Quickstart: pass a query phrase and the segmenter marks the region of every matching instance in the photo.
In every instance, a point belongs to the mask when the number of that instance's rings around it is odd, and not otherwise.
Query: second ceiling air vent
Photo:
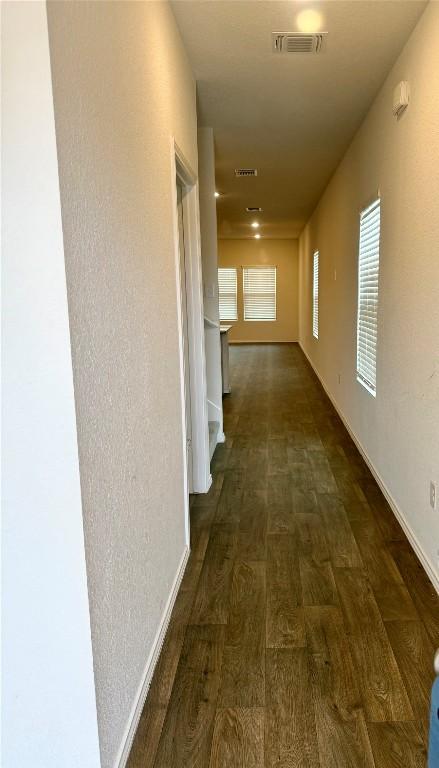
[[[257,169],[241,168],[237,168],[239,169],[235,169],[235,176],[238,177],[253,177],[257,176]]]
[[[272,33],[272,49],[274,53],[290,54],[291,53],[301,53],[314,54],[321,53],[325,47],[327,33],[316,33],[312,34],[304,33]]]

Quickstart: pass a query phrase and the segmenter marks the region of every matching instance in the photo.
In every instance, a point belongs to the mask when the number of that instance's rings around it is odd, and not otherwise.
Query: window
[[[221,321],[237,321],[237,272],[236,268],[218,268],[219,299],[219,317]]]
[[[276,321],[276,267],[272,266],[265,266],[263,267],[243,267],[243,274],[244,314],[244,320],[249,321]]]
[[[358,281],[357,349],[357,378],[374,396],[376,393],[376,361],[378,306],[379,257],[380,235],[380,200],[378,199],[361,212],[360,222]]]
[[[313,257],[313,312],[312,316],[313,330],[313,336],[318,340],[319,303],[319,251],[315,251]]]

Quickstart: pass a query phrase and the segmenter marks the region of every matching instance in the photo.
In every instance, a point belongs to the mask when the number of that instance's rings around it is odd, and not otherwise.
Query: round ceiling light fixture
[[[259,228],[260,225],[259,224],[257,221],[253,221],[255,222],[252,222],[251,227],[255,229]]]
[[[298,14],[296,19],[297,27],[300,32],[309,34],[318,32],[321,30],[323,21],[322,14],[316,10],[310,9],[305,9]]]
[[[257,232],[254,236],[255,239],[260,239],[261,237],[262,236],[258,233]]]

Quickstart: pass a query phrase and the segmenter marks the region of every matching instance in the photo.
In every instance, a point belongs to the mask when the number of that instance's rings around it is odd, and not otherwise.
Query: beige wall
[[[238,266],[238,321],[229,323],[233,326],[229,337],[231,342],[290,342],[298,340],[298,244],[297,240],[268,239],[254,240],[234,239],[236,240],[219,240],[219,267]],[[243,320],[242,271],[241,266],[270,265],[277,266],[277,320],[273,322],[252,322]]]
[[[171,172],[171,139],[172,135],[193,169],[197,168],[195,85],[169,4],[158,2],[50,2],[48,14],[73,365],[95,678],[102,767],[116,765],[139,693],[153,644],[185,547],[181,400],[172,193],[175,182]]]
[[[429,480],[439,481],[439,262],[438,251],[439,229],[439,50],[437,44],[439,33],[439,3],[430,3],[380,92],[300,239],[300,341],[332,397],[375,468],[400,514],[432,577],[438,579],[439,512],[429,506]],[[377,369],[377,395],[375,400],[356,380],[356,334],[358,243],[359,211],[379,190],[381,194],[381,237]],[[312,253],[317,247],[320,252],[320,331],[318,340],[313,339],[311,325]],[[409,108],[399,121],[392,116],[392,91],[401,79],[409,80],[411,95]]]

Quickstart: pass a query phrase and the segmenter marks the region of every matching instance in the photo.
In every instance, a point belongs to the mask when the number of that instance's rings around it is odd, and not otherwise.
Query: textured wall
[[[8,2],[2,4],[2,444],[2,713],[1,766],[8,768],[95,768],[100,764],[84,548],[83,526],[67,301],[46,10],[44,2]]]
[[[125,731],[152,644],[185,545],[181,419],[175,265],[172,217],[171,135],[195,171],[197,163],[195,84],[168,4],[151,2],[50,2],[48,12],[73,363],[88,578],[100,742],[103,768],[113,765]]]
[[[430,3],[382,88],[302,235],[300,242],[300,340],[316,368],[383,480],[438,577],[439,516],[429,505],[429,479],[439,480],[439,303],[438,299],[439,179],[438,169],[439,146],[439,3]],[[381,243],[377,367],[377,395],[375,400],[356,380],[356,326],[359,211],[379,188],[381,192]],[[311,326],[312,296],[312,251],[317,248],[320,252],[320,331],[318,340],[313,339]],[[392,115],[392,95],[394,87],[402,78],[409,81],[411,93],[409,108],[398,122]]]
[[[234,239],[236,240],[219,240],[219,266],[225,267],[232,266],[238,267],[238,321],[231,323],[232,327],[228,337],[231,342],[259,341],[290,342],[298,340],[298,240],[267,239],[255,240]],[[277,266],[277,320],[273,322],[252,322],[243,320],[242,271],[241,266],[272,265]]]

